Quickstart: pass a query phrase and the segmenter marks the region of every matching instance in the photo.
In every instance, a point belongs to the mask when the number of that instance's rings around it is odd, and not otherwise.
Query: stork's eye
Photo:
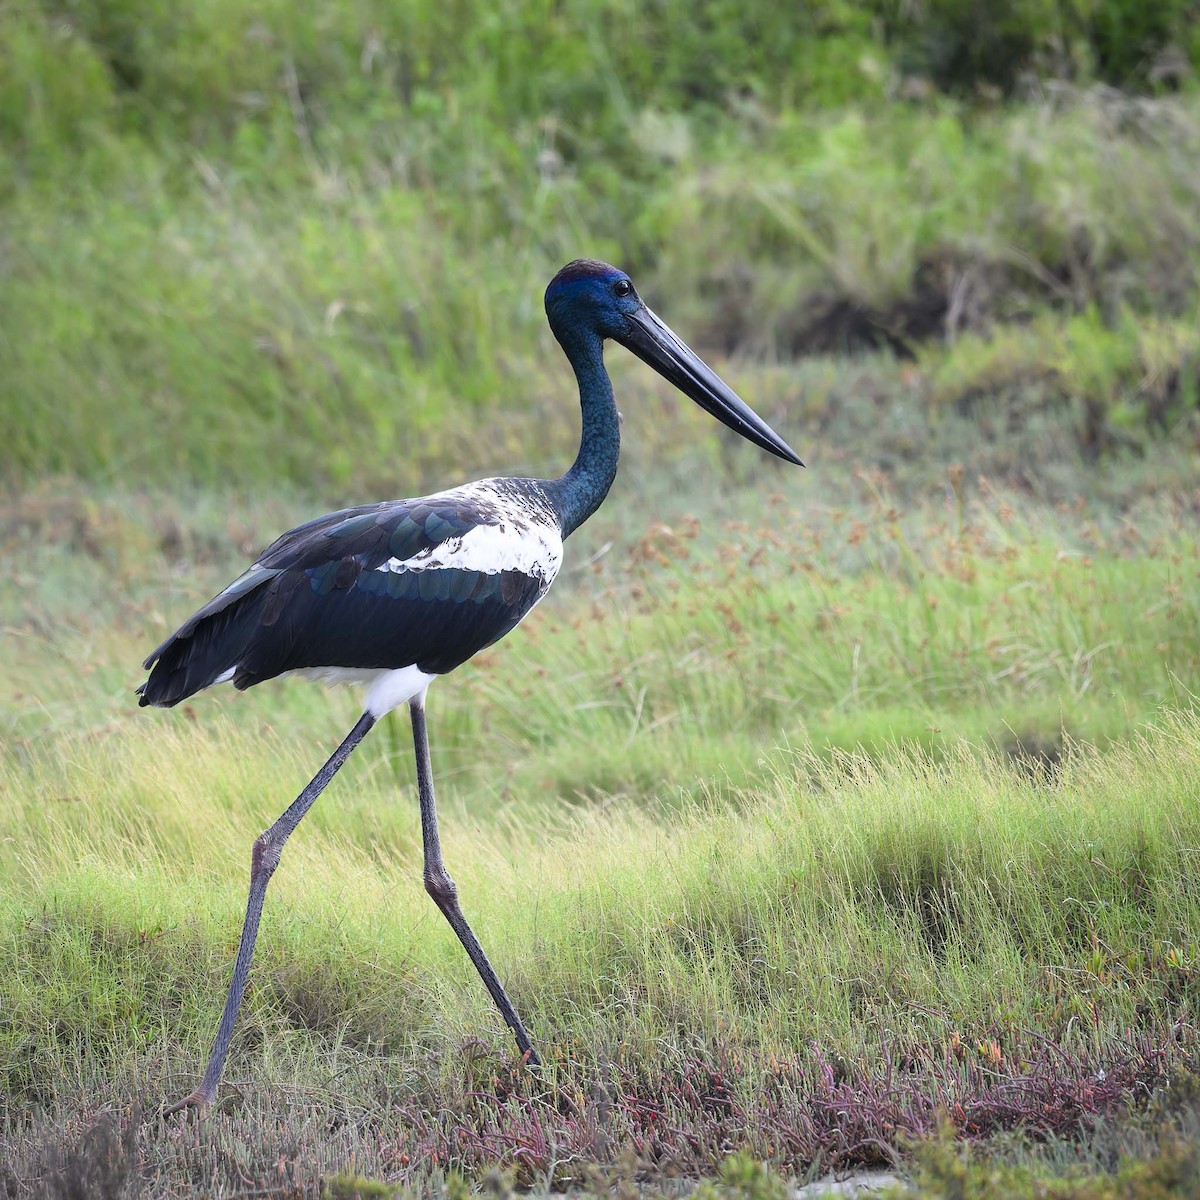
[[[627,279],[619,279],[614,286],[614,292],[617,297],[622,298],[627,297],[633,291],[631,282]]]

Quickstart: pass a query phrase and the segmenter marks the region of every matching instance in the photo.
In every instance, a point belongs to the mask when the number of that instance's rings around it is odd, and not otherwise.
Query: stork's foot
[[[163,1109],[163,1116],[168,1117],[185,1110],[193,1110],[202,1115],[207,1108],[212,1104],[212,1100],[197,1089],[183,1099]]]

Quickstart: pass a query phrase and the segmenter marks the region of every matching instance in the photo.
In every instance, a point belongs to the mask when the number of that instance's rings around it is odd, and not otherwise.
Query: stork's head
[[[573,362],[581,342],[597,336],[621,343],[699,405],[738,434],[787,462],[803,465],[794,451],[643,303],[627,273],[599,260],[575,260],[562,268],[546,288],[545,305],[551,329]]]

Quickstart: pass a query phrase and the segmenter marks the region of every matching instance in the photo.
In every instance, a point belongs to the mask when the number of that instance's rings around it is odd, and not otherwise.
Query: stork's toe
[[[211,1104],[212,1100],[197,1089],[183,1099],[165,1108],[162,1115],[168,1117],[185,1110],[191,1109],[202,1115]]]

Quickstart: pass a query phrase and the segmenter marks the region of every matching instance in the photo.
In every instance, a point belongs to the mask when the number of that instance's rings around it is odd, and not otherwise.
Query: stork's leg
[[[457,935],[513,1034],[520,1050],[530,1064],[536,1067],[540,1060],[522,1023],[480,944],[465,918],[458,903],[457,887],[446,869],[441,851],[424,706],[424,692],[409,701],[414,738],[423,838],[425,887]]]
[[[376,718],[368,712],[364,714],[322,768],[281,816],[253,842],[248,903],[232,978],[215,1040],[203,1078],[198,1088],[184,1099],[166,1109],[164,1116],[189,1107],[202,1108],[213,1103],[244,992],[253,953],[267,885],[280,860],[285,842],[349,755],[375,723]]]

